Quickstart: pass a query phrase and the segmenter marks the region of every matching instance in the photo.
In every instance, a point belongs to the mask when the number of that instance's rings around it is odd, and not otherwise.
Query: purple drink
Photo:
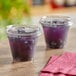
[[[69,23],[69,18],[62,16],[58,17],[60,16],[50,16],[52,17],[48,16],[50,17],[46,16],[48,17],[43,17],[40,22],[42,25],[44,33],[46,44],[48,48],[63,48],[66,40],[67,34],[69,29],[69,25],[68,21]]]
[[[13,58],[14,61],[28,61],[32,59],[34,52],[35,45],[37,37],[37,30],[38,32],[37,28],[30,27],[26,26],[28,27],[18,27],[10,26],[12,27],[8,29],[7,32],[8,37],[10,45]]]

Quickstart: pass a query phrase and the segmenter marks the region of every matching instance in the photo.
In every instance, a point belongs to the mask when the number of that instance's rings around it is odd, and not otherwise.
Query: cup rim
[[[11,35],[14,36],[12,35],[17,36],[37,36],[37,37],[41,35],[41,31],[39,27],[37,26],[32,26],[34,25],[29,26],[25,25],[25,27],[30,27],[31,28],[35,27],[35,29],[38,29],[33,32],[25,33],[22,34],[16,33],[11,32],[11,29],[10,28],[15,27],[13,26],[15,25],[8,25],[6,28],[6,32],[7,36]],[[19,26],[15,26],[16,27],[21,27]],[[23,25],[22,27],[24,27]],[[9,28],[9,29],[8,29],[8,28]]]
[[[44,18],[50,17],[53,18],[61,18],[69,20],[71,19],[71,17],[62,15],[48,15],[46,16],[42,16],[41,19]]]
[[[68,27],[69,25],[72,25],[71,17],[68,16],[64,16],[64,15],[50,15],[50,16],[42,16],[41,19],[39,21],[40,24],[42,24],[42,26],[46,26],[48,24],[48,20],[47,19],[49,19],[49,20],[52,23],[52,21],[59,19],[58,20],[61,20],[61,19],[67,22],[66,23],[68,24]],[[44,25],[44,24],[46,24]],[[44,23],[45,22],[45,23]]]

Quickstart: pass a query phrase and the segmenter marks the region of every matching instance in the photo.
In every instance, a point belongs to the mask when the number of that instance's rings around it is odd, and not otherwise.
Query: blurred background
[[[19,24],[34,25],[32,24],[37,25],[37,23],[39,27],[40,26],[39,21],[42,16],[48,15],[52,15],[56,14],[61,15],[67,15],[71,17],[72,19],[73,24],[74,25],[70,26],[75,28],[76,18],[76,0],[0,0],[0,40],[6,39],[5,35],[6,36],[5,32],[6,26],[13,24]]]

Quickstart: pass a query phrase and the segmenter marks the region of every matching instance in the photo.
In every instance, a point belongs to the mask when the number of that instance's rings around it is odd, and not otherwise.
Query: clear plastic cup
[[[32,27],[28,26],[22,26],[18,27],[10,25],[10,26],[7,27],[7,34],[10,46],[13,58],[14,63],[15,62],[24,61],[29,61],[33,58],[34,50],[37,38],[39,35],[40,34],[38,34],[40,30],[39,29],[38,27],[30,26]]]
[[[65,44],[68,32],[69,28],[69,27],[71,24],[70,18],[66,16],[45,16],[41,18],[40,21],[41,26],[42,25],[44,33],[46,44],[47,48],[63,48]]]

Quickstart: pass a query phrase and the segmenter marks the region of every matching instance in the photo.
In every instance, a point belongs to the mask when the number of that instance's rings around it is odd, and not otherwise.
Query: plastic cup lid
[[[40,24],[42,24],[44,26],[53,26],[56,25],[54,26],[59,25],[72,25],[71,18],[67,16],[58,16],[54,15],[56,16],[43,16],[40,20]]]
[[[41,31],[39,27],[37,26],[32,26],[34,25],[30,26],[24,25],[20,26],[11,25],[7,26],[7,34],[14,35],[29,36],[32,35],[40,36],[41,35]]]

